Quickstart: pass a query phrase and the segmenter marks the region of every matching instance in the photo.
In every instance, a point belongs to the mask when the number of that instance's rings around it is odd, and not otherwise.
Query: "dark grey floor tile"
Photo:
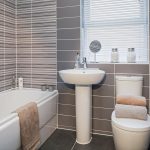
[[[85,145],[81,145],[76,143],[73,149],[74,150],[115,150],[114,146],[113,137],[98,135],[93,135],[93,138],[90,144]]]
[[[75,132],[72,131],[62,130],[57,129],[52,135],[43,145],[40,149],[41,150],[71,150],[71,149],[75,142],[76,137]]]

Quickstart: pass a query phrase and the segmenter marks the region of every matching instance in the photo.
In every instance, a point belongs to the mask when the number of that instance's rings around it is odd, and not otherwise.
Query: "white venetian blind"
[[[126,62],[128,48],[135,48],[136,56],[136,62],[148,62],[148,36],[149,30],[148,32],[149,27],[148,20],[148,0],[82,0],[82,6],[83,10],[82,15],[82,42],[83,54],[89,62],[94,60],[94,55],[89,49],[90,42],[94,40],[100,40],[102,47],[101,51],[97,53],[97,58],[96,56],[97,61],[101,62],[102,61],[106,62],[110,61],[111,52],[112,48],[118,48],[119,54],[119,58],[120,62]]]

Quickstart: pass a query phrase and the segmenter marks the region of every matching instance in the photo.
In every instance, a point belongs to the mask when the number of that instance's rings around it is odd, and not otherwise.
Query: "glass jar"
[[[127,61],[129,63],[135,63],[136,61],[136,56],[135,49],[133,48],[128,48]]]
[[[113,48],[111,54],[111,62],[116,63],[119,61],[119,57],[118,50],[117,48]]]

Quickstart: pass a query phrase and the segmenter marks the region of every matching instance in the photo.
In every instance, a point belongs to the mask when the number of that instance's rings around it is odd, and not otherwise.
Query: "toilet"
[[[133,119],[125,118],[116,118],[115,113],[113,110],[111,117],[112,130],[114,139],[115,146],[116,150],[148,150],[148,147],[150,143],[150,117],[148,114],[148,118],[146,121],[142,120]],[[133,95],[140,96],[142,95],[143,77],[139,76],[116,76],[116,96],[119,95],[131,94]]]

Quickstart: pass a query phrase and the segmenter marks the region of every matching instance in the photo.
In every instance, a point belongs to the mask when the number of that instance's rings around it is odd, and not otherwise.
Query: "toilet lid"
[[[111,117],[112,123],[113,124],[119,128],[124,129],[122,130],[133,131],[146,131],[150,130],[150,117],[148,114],[148,119],[146,121],[142,120],[135,119],[123,118],[116,118],[115,113],[115,112],[114,110]]]

